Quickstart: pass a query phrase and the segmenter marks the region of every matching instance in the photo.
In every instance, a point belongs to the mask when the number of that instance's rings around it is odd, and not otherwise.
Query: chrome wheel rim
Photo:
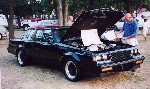
[[[27,28],[29,27],[25,27],[25,30],[29,29]]]
[[[0,33],[0,38],[1,40],[2,36]]]
[[[76,77],[77,73],[77,68],[75,64],[71,61],[68,61],[65,66],[65,70],[66,74],[68,77],[68,78],[73,79]]]
[[[23,64],[23,60],[22,57],[23,59],[22,55],[23,55],[21,51],[19,51],[18,54],[18,62],[21,66]]]

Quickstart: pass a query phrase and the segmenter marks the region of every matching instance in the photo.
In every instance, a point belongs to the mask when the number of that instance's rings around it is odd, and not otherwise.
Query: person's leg
[[[146,42],[146,31],[143,31],[142,34]]]
[[[145,42],[147,38],[146,37],[146,32],[144,35]]]

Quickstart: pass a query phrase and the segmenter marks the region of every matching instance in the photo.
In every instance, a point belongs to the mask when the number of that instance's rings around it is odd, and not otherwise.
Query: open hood
[[[66,35],[64,35],[63,39],[72,38],[70,37],[79,36],[81,35],[81,30],[96,29],[98,30],[98,34],[100,35],[104,33],[105,32],[107,27],[109,27],[113,25],[119,20],[123,17],[123,13],[121,12],[110,10],[106,9],[108,10],[103,9],[103,10],[101,9],[96,10],[84,11],[82,13],[76,20],[70,28]]]

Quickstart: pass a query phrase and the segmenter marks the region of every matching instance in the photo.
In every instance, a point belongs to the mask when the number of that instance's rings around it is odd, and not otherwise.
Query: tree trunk
[[[63,20],[62,7],[62,0],[57,0],[58,6],[58,22],[59,26],[63,26]]]
[[[9,8],[9,14],[8,23],[9,35],[9,39],[10,39],[14,38],[14,34],[13,21],[14,15],[13,4],[13,0],[8,0]]]
[[[65,26],[68,19],[68,0],[65,0],[64,11],[64,18],[63,22],[64,21],[63,23]]]
[[[133,1],[128,1],[127,6],[127,12],[133,14],[134,10],[134,5]]]
[[[48,20],[52,19],[50,17],[50,12],[46,13],[48,14]]]
[[[19,29],[21,26],[20,15],[19,17],[18,15],[17,19],[18,23],[17,22]]]
[[[133,14],[134,10],[134,0],[122,0],[127,6],[126,11],[127,9],[127,13],[129,13]]]

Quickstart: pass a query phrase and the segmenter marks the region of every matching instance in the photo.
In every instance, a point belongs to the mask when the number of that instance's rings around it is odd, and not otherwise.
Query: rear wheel
[[[24,25],[23,28],[24,31],[28,29],[30,27],[28,25]]]
[[[68,80],[73,82],[77,81],[81,79],[81,71],[79,63],[76,62],[78,61],[76,61],[72,58],[68,58],[70,59],[66,59],[63,66],[63,70],[65,75]]]
[[[21,49],[20,48],[17,54],[17,59],[19,66],[22,66],[23,67],[27,65],[27,58],[25,50]]]
[[[0,40],[2,40],[2,34],[0,34]]]

